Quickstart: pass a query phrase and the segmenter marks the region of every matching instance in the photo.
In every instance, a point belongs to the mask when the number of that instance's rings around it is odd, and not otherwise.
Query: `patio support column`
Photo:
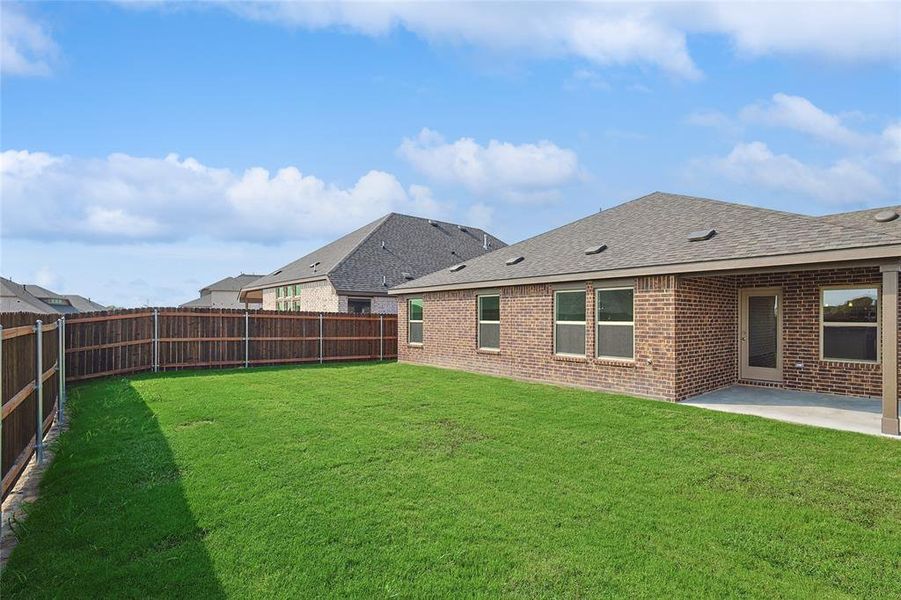
[[[899,436],[898,390],[898,313],[899,271],[901,271],[901,262],[895,262],[881,266],[882,278],[882,321],[881,325],[882,335],[882,368],[883,384],[881,429],[884,434]]]

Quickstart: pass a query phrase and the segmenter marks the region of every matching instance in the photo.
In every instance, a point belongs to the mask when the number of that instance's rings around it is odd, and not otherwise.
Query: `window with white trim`
[[[596,357],[601,358],[606,358],[630,360],[634,358],[634,290],[631,286],[621,288],[601,288],[596,291],[597,330],[596,339]]]
[[[408,300],[408,343],[413,344],[423,344],[423,300],[419,298]]]
[[[585,290],[561,290],[555,292],[554,298],[555,302],[554,312],[554,350],[555,354],[567,356],[585,356],[586,294]]]
[[[478,295],[478,349],[499,350],[500,334],[500,320],[499,295]]]
[[[821,357],[825,360],[864,362],[878,362],[880,358],[879,345],[880,338],[879,325],[879,287],[844,287],[842,288],[823,288],[821,294]]]

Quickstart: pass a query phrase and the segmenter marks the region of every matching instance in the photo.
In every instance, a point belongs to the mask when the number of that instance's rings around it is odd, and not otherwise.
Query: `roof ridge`
[[[390,212],[377,220],[375,225],[370,232],[363,237],[354,245],[339,259],[338,259],[330,269],[324,273],[327,279],[331,282],[330,274],[334,272],[355,252],[383,226],[391,218],[399,214],[394,212]]]

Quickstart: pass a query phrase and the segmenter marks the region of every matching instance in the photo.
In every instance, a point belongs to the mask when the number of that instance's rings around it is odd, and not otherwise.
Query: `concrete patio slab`
[[[736,385],[704,394],[681,402],[682,404],[726,412],[754,415],[789,422],[876,435],[881,435],[881,399],[843,396],[749,386]]]

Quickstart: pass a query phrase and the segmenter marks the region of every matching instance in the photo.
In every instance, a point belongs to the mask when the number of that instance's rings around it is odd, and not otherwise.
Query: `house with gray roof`
[[[68,314],[72,313],[105,310],[106,307],[83,296],[75,294],[59,294],[40,286],[29,284],[20,284],[8,279],[0,277],[0,312],[12,312],[53,313]]]
[[[899,318],[898,281],[901,262],[901,206],[815,217],[701,198],[655,192],[491,253],[395,286],[390,293],[399,300],[399,360],[579,386],[676,401],[739,385],[847,397],[852,404],[870,399],[881,407],[881,430],[898,435]]]
[[[393,314],[397,312],[396,301],[387,293],[391,287],[441,269],[479,257],[506,246],[501,240],[478,228],[395,213],[390,213],[306,255],[243,287],[240,296],[243,301],[260,302],[266,310],[288,310]]]
[[[231,308],[258,309],[262,307],[260,302],[246,302],[239,299],[241,289],[259,279],[261,275],[241,273],[237,276],[229,276],[210,284],[199,290],[199,297],[180,305],[180,307],[209,308]]]

